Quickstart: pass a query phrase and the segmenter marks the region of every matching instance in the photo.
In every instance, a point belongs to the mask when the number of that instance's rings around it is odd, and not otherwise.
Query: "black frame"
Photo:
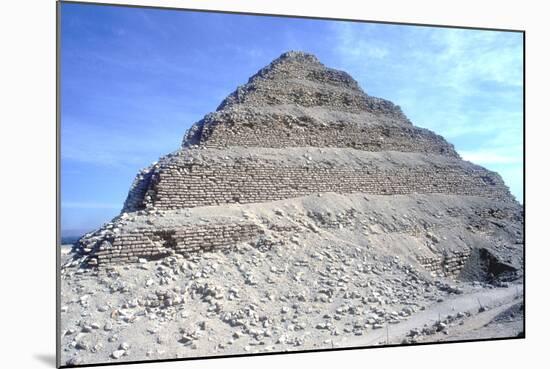
[[[526,318],[524,313],[523,324],[523,336],[513,337],[478,339],[473,339],[445,342],[429,342],[394,344],[388,344],[373,346],[360,346],[273,352],[206,356],[150,360],[139,360],[120,362],[90,363],[73,366],[60,364],[60,343],[61,339],[60,322],[61,318],[60,309],[60,294],[61,226],[61,195],[60,167],[61,129],[61,98],[60,94],[61,68],[60,54],[61,46],[61,3],[97,6],[110,6],[149,9],[246,15],[304,19],[342,21],[361,23],[367,23],[444,28],[521,33],[523,41],[523,91],[522,95],[523,101],[523,209],[524,216],[523,231],[523,264],[524,268],[523,279],[523,296],[524,311],[526,311],[526,243],[526,200],[526,125],[526,101],[525,97],[526,89],[525,85],[526,77],[526,30],[464,26],[388,21],[367,20],[311,16],[262,13],[208,9],[198,9],[143,5],[92,2],[65,0],[56,0],[56,338],[56,367],[60,368],[83,367],[91,367],[111,365],[124,365],[135,364],[228,358],[238,358],[256,356],[297,354],[320,352],[373,349],[396,347],[419,346],[494,341],[526,339]]]

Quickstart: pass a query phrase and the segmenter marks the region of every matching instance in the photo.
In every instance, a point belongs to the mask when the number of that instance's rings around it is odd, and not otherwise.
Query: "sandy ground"
[[[433,195],[375,196],[323,194],[273,203],[227,206],[223,211],[206,208],[192,209],[184,214],[166,212],[157,220],[164,223],[218,221],[243,218],[261,225],[266,229],[269,245],[259,242],[241,243],[224,252],[215,252],[187,257],[176,255],[159,260],[104,268],[85,269],[72,262],[71,248],[62,249],[63,264],[61,280],[61,362],[68,365],[238,354],[401,343],[467,339],[471,337],[515,337],[523,320],[519,314],[514,314],[515,323],[494,318],[511,304],[522,301],[522,285],[510,283],[498,288],[481,282],[460,282],[440,273],[428,272],[417,262],[416,255],[433,254],[457,245],[463,247],[475,243],[490,246],[491,239],[511,237],[505,230],[514,228],[493,226],[489,223],[467,229],[464,224],[477,224],[471,209],[488,206],[482,198]],[[127,228],[145,226],[146,222],[138,217],[125,220]],[[268,231],[272,225],[285,226],[290,231]],[[497,247],[507,247],[502,241]]]
[[[524,335],[524,325],[523,296],[521,295],[511,301],[478,314],[475,318],[461,320],[449,326],[444,333],[439,333],[432,338],[435,341],[456,341],[485,339],[500,338],[519,337]]]
[[[493,323],[493,319],[499,314],[504,312],[512,307],[523,303],[523,287],[520,283],[509,287],[488,289],[480,288],[469,293],[451,297],[442,302],[433,304],[426,309],[412,316],[403,323],[387,329],[386,332],[379,332],[369,335],[366,340],[351,341],[345,346],[368,346],[378,344],[392,344],[403,343],[403,340],[410,336],[410,332],[415,330],[420,331],[424,328],[436,326],[447,319],[454,322],[438,332],[416,338],[415,342],[455,341],[473,339],[482,339],[508,337],[515,337],[523,328],[523,322],[522,315],[518,315],[513,325]],[[480,313],[480,306],[484,311]]]
[[[364,269],[354,263],[342,264],[345,255],[333,259],[325,258],[317,265],[310,259],[296,259],[296,253],[263,258],[261,252],[243,245],[239,253],[214,255],[192,261],[175,258],[166,262],[152,262],[104,271],[66,271],[62,286],[62,361],[70,364],[218,355],[340,347],[377,345],[387,343],[402,343],[411,330],[433,325],[442,317],[459,313],[472,312],[464,321],[477,327],[488,313],[513,301],[521,290],[519,284],[506,288],[481,287],[470,284],[452,284],[451,289],[445,280],[428,281],[410,271],[397,261],[364,259]],[[421,342],[468,339],[469,325],[463,325],[466,331],[453,327],[448,336],[422,335]],[[484,333],[490,337],[515,336],[517,331],[506,326]],[[479,300],[489,311],[477,315]],[[311,267],[317,275],[307,272]]]

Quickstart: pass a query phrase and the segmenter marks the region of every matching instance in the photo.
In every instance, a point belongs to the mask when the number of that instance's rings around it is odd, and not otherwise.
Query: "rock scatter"
[[[179,149],[137,173],[120,214],[97,230],[85,235],[65,254],[61,272],[61,326],[62,360],[66,365],[342,347],[401,342],[411,343],[462,337],[462,329],[511,304],[509,298],[523,299],[523,207],[515,200],[498,174],[461,159],[452,145],[434,132],[414,126],[398,106],[386,100],[367,95],[349,74],[326,67],[312,54],[290,51],[280,56],[229,95],[217,109],[189,128]],[[521,316],[514,307],[475,332],[504,335],[516,328]],[[491,303],[476,311],[479,296],[492,296]],[[512,315],[513,324],[501,324]]]

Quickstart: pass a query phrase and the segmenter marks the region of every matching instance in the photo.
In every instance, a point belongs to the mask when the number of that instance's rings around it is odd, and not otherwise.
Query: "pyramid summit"
[[[465,278],[497,278],[522,274],[523,209],[515,200],[498,174],[461,159],[451,144],[432,131],[414,126],[398,106],[389,101],[367,95],[348,73],[324,66],[313,54],[291,51],[281,55],[229,95],[216,110],[191,126],[183,139],[181,148],[141,171],[132,184],[120,215],[100,229],[84,236],[78,243],[78,261],[92,266],[110,265],[162,258],[173,255],[187,256],[212,251],[228,251],[241,244],[268,249],[277,245],[283,251],[289,235],[317,235],[323,232],[338,232],[337,237],[350,237],[356,242],[378,245],[380,254],[391,255],[396,250],[407,255],[407,260],[420,270]],[[281,207],[295,213],[293,220],[282,215]],[[354,235],[342,236],[338,231],[347,229]],[[318,248],[327,242],[319,239]]]
[[[183,147],[196,145],[210,147],[242,146],[255,147],[349,147],[369,151],[383,151],[430,152],[458,157],[452,145],[439,136],[428,130],[413,126],[399,107],[387,100],[366,95],[353,78],[345,72],[325,67],[314,55],[298,52],[287,52],[262,69],[227,97],[213,113],[207,115],[200,121],[193,125],[184,138]]]

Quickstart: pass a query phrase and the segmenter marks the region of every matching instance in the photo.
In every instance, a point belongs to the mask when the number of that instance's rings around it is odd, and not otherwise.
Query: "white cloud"
[[[518,164],[522,163],[522,158],[515,155],[500,154],[493,151],[487,150],[483,150],[471,151],[459,151],[459,153],[463,159],[470,161],[477,164]]]
[[[342,23],[333,28],[336,45],[333,56],[337,67],[349,71],[370,94],[389,99],[400,106],[414,124],[434,131],[452,142],[465,159],[499,172],[516,195],[522,192],[523,145],[522,136],[523,124],[522,101],[523,69],[522,34],[488,31],[351,23]]]
[[[521,43],[511,43],[501,32],[447,29],[445,30],[431,30],[430,41],[442,51],[437,53],[429,52],[425,55],[434,58],[435,64],[439,66],[433,70],[442,86],[447,86],[462,94],[470,95],[479,92],[479,83],[484,81],[497,83],[507,86],[522,87],[522,60]]]
[[[427,123],[427,127],[437,131],[448,139],[452,139],[464,137],[478,137],[490,135],[491,138],[482,144],[494,146],[506,145],[516,145],[522,142],[517,140],[521,137],[523,117],[522,112],[516,113],[504,110],[488,108],[487,111],[468,111],[466,107],[456,102],[456,106],[449,105],[448,109],[442,110],[434,109],[429,116],[430,120],[421,123]]]
[[[348,60],[350,59],[354,62],[368,63],[369,60],[374,59],[384,59],[390,53],[389,48],[374,37],[369,31],[368,24],[359,35],[354,24],[347,22],[338,22],[333,24],[333,27],[336,31],[337,37],[337,44],[336,49],[341,52],[345,53]]]

